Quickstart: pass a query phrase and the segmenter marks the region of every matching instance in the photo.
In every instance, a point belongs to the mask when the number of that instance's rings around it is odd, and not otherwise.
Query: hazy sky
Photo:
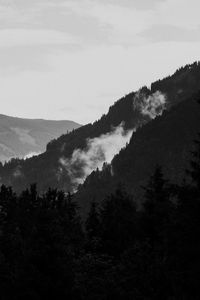
[[[71,119],[83,124],[93,121],[107,111],[108,107],[119,98],[143,85],[170,74],[178,67],[200,59],[200,20],[199,16],[200,6],[200,0],[0,0],[0,94],[1,100],[0,113],[16,116],[32,118],[65,119]]]

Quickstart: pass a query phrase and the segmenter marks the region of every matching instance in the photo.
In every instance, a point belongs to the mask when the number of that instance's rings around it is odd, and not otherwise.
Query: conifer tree
[[[115,193],[106,198],[103,204],[100,212],[101,236],[104,250],[106,254],[112,255],[117,257],[122,254],[123,251],[134,243],[136,236],[136,230],[135,226],[136,218],[136,209],[133,201],[130,196],[126,193],[122,187],[119,187]]]
[[[170,190],[168,185],[168,181],[164,178],[161,166],[157,166],[147,185],[144,189],[145,191],[144,215],[143,223],[144,227],[144,231],[150,239],[153,244],[160,238],[162,237],[170,220],[170,215],[172,207],[172,204],[170,200]]]

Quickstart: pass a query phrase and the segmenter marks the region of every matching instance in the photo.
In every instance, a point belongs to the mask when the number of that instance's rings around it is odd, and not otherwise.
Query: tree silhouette
[[[132,199],[130,197],[120,186],[116,191],[115,194],[111,194],[108,198],[106,198],[102,206],[100,213],[101,235],[103,251],[107,254],[112,255],[117,257],[120,256],[124,249],[128,247],[134,242],[136,233],[135,228],[135,223],[136,209]]]
[[[144,231],[148,238],[149,237],[152,243],[155,244],[158,240],[162,238],[169,223],[172,208],[172,204],[170,200],[170,191],[168,181],[164,178],[161,166],[157,166],[147,185],[144,189],[145,191],[144,216],[143,220],[144,224]]]
[[[88,214],[88,217],[86,221],[86,227],[87,235],[89,239],[92,239],[99,236],[100,232],[100,225],[99,214],[97,210],[97,206],[95,201],[92,201],[91,203],[90,210]]]

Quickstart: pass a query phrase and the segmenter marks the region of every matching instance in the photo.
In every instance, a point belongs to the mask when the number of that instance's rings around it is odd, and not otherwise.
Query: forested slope
[[[16,159],[11,161],[0,167],[0,173],[1,183],[13,186],[14,190],[20,191],[26,187],[31,183],[36,182],[40,191],[46,190],[49,186],[61,188],[66,191],[73,190],[74,186],[69,173],[67,169],[61,171],[60,158],[70,159],[75,149],[84,149],[87,145],[87,140],[93,138],[98,137],[111,131],[113,127],[119,126],[123,122],[125,130],[135,128],[145,124],[152,119],[146,114],[142,114],[140,110],[134,108],[133,104],[135,97],[139,94],[136,92],[127,95],[111,106],[107,114],[102,116],[102,118],[94,123],[86,125],[68,134],[64,135],[57,139],[50,142],[47,146],[46,152],[38,156],[25,160],[27,161]],[[179,69],[171,76],[159,81],[152,83],[151,88],[144,87],[138,92],[148,99],[148,97],[158,92],[166,96],[167,101],[166,108],[168,109],[187,99],[199,90],[200,84],[200,63],[195,63]],[[138,104],[142,100],[138,97]],[[147,149],[150,146],[146,145]]]

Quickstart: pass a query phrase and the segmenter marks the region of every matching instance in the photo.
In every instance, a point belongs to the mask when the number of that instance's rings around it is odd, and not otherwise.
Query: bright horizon
[[[0,80],[1,102],[0,114],[23,118],[58,120],[72,120],[81,124],[92,122],[101,117],[115,101],[132,91],[171,74],[178,68],[200,59],[200,26],[199,15],[200,3],[196,0],[106,0],[4,0],[0,0]]]

